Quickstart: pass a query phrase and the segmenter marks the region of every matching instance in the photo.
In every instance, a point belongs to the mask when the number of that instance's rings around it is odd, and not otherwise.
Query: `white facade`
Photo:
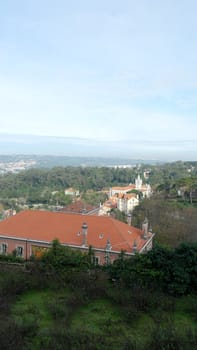
[[[139,196],[137,195],[131,195],[133,196],[126,195],[119,198],[118,199],[117,204],[117,208],[121,211],[127,213],[127,214],[133,211],[134,208],[138,205],[139,205]]]
[[[116,196],[117,204],[117,208],[121,211],[127,213],[127,214],[133,211],[134,208],[138,205],[139,205],[139,197],[138,195],[134,193],[129,194],[127,193],[133,190],[136,190],[142,193],[143,198],[148,198],[151,196],[152,192],[151,186],[148,184],[143,184],[143,182],[139,174],[135,180],[135,184],[131,184],[127,186],[121,187],[114,187],[110,188],[109,194],[109,198],[114,197]]]
[[[67,189],[66,189],[64,193],[65,193],[65,195],[75,196],[79,196],[80,194],[79,190],[73,189],[74,188],[69,188]]]

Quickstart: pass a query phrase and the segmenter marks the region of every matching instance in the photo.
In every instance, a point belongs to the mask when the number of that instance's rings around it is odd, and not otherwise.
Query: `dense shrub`
[[[180,332],[180,330],[173,326],[172,322],[167,322],[169,323],[165,326],[160,326],[159,324],[152,330],[151,339],[149,345],[147,345],[147,350],[156,350],[160,349],[167,350],[195,350],[197,345],[197,332],[191,329],[186,329],[185,332]]]
[[[123,254],[108,268],[112,279],[119,283],[124,283],[125,286],[130,288],[137,283],[137,285],[156,289],[172,295],[181,295],[197,291],[197,244],[182,244],[177,249],[171,250],[160,246],[156,246],[146,254],[137,254],[133,257],[127,259]]]

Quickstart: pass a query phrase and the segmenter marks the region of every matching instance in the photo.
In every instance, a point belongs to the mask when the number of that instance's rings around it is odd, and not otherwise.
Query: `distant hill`
[[[6,164],[19,162],[22,161],[27,162],[32,159],[32,167],[41,168],[51,168],[57,166],[64,166],[62,167],[71,166],[88,166],[93,167],[95,166],[100,167],[104,166],[105,167],[111,167],[115,166],[124,167],[132,167],[136,165],[143,164],[155,165],[156,164],[162,164],[160,162],[153,160],[129,159],[114,158],[94,157],[79,157],[63,156],[45,155],[41,155],[29,154],[31,155],[23,154],[16,154],[8,155],[10,154],[4,155],[0,154],[0,163]]]
[[[0,155],[14,155],[18,154],[29,155],[41,155],[66,156],[68,161],[69,160],[74,157],[80,158],[76,165],[83,163],[81,157],[85,159],[100,159],[99,164],[106,165],[104,158],[114,158],[110,161],[110,165],[116,164],[116,159],[121,159],[121,164],[128,164],[128,160],[133,164],[137,162],[155,163],[156,162],[148,159],[152,159],[145,154],[147,153],[139,153],[130,140],[124,141],[104,141],[93,139],[66,137],[37,136],[29,135],[12,135],[0,133]],[[144,161],[140,160],[144,158]]]
[[[30,159],[35,161],[35,167],[71,166],[114,166],[118,165],[133,166],[137,164],[148,164],[153,165],[161,162],[157,160],[136,158],[138,156],[127,156],[127,152],[125,152],[122,143],[108,142],[107,141],[103,142],[97,140],[74,138],[42,136],[22,135],[14,135],[0,134],[0,162],[15,162],[23,160],[28,160]]]

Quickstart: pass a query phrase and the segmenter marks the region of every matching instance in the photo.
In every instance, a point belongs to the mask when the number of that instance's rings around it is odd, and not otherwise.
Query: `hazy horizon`
[[[106,142],[97,140],[79,138],[65,137],[44,136],[4,134],[0,133],[0,155],[7,155],[17,154],[32,155],[32,154],[39,155],[81,157],[120,158],[149,160],[168,161],[176,161],[180,160],[185,161],[196,161],[196,153],[194,152],[192,158],[192,153],[188,156],[176,157],[173,152],[163,153],[159,150],[156,153],[154,145],[152,145],[153,152],[150,152],[150,144],[147,151],[139,147],[139,144],[134,144],[128,140],[124,142],[110,141]]]

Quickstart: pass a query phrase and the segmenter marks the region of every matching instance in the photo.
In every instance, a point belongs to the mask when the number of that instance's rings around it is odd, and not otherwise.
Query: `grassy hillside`
[[[115,303],[107,297],[103,298],[98,297],[86,300],[82,299],[77,306],[72,305],[73,299],[78,298],[77,294],[80,293],[80,289],[75,291],[64,289],[58,291],[52,291],[48,289],[43,291],[33,291],[23,294],[13,305],[11,311],[11,317],[15,320],[17,327],[24,333],[24,348],[27,349],[135,349],[158,349],[160,345],[165,349],[195,349],[195,334],[197,325],[195,315],[191,313],[191,304],[196,306],[196,300],[193,296],[187,297],[183,297],[179,300],[171,299],[171,311],[163,309],[134,312],[128,316],[128,312],[122,310],[121,304]],[[155,340],[156,333],[158,335]]]
[[[184,245],[174,250],[158,247],[146,255],[138,255],[127,260],[122,253],[117,261],[110,265],[95,268],[91,263],[91,255],[83,256],[79,253],[61,247],[56,240],[49,251],[38,260],[33,260],[25,264],[12,265],[0,264],[0,349],[41,350],[89,349],[94,350],[106,349],[165,350],[192,350],[197,348],[197,308],[196,287],[197,245]]]

